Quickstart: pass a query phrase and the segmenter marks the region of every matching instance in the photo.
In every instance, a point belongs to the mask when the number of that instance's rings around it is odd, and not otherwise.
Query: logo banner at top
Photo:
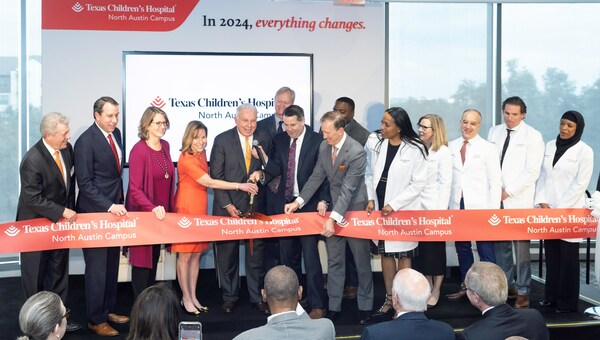
[[[61,221],[54,223],[44,218],[0,224],[0,253],[6,253],[66,248],[82,248],[170,243],[203,242],[320,234],[325,218],[315,213],[298,213],[290,215],[275,215],[260,219],[249,219],[169,213],[165,219],[159,222],[151,212],[129,212],[128,218],[120,218],[108,213],[77,214],[76,222]],[[346,214],[347,223],[342,227],[337,225],[335,235],[376,240],[423,241],[525,240],[540,239],[590,238],[596,236],[598,219],[590,215],[590,211],[586,209],[506,209],[502,210],[450,210],[428,211],[400,211],[384,217],[377,211],[369,215],[363,211],[353,211]]]
[[[188,17],[200,0],[42,0],[42,29],[81,30],[141,31],[171,31],[179,27]]]

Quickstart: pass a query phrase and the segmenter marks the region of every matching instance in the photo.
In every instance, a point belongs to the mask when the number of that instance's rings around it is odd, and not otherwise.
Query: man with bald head
[[[502,186],[500,162],[496,146],[478,135],[480,129],[482,116],[477,109],[468,109],[463,112],[460,124],[462,136],[449,143],[453,161],[453,175],[449,208],[458,210],[469,209],[500,209]],[[471,241],[456,241],[455,244],[461,275],[463,281],[468,270],[474,262]],[[495,262],[494,242],[488,241],[477,241],[477,250],[481,261]],[[466,288],[464,282],[457,293],[446,295],[450,301],[456,301],[466,297]],[[463,226],[470,228],[477,228],[481,226]]]
[[[409,268],[398,270],[394,278],[392,290],[392,302],[396,315],[394,320],[389,321],[366,327],[363,331],[361,339],[365,340],[374,339],[384,339],[388,338],[399,339],[409,339],[413,340],[426,339],[453,340],[455,337],[454,332],[451,326],[442,322],[428,319],[423,312],[427,309],[427,302],[431,294],[431,289],[427,280],[421,273]]]
[[[246,331],[234,338],[235,340],[254,339],[262,339],[266,340],[271,339],[323,339],[335,339],[335,329],[332,322],[325,318],[313,320],[308,317],[306,313],[296,314],[298,302],[302,295],[302,288],[299,284],[297,275],[291,268],[281,265],[272,268],[265,276],[264,289],[261,290],[263,300],[268,303],[272,314],[267,320],[267,324],[263,326]]]
[[[473,263],[465,278],[465,282],[467,289],[467,296],[474,307],[481,311],[483,318],[466,328],[457,335],[457,339],[472,339],[503,340],[509,337],[518,336],[533,340],[544,340],[549,339],[549,333],[544,320],[540,312],[534,309],[514,309],[506,303],[508,292],[507,280],[503,270],[494,263],[486,262]]]

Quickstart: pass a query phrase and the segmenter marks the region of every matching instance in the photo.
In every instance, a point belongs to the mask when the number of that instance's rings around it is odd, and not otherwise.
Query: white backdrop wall
[[[385,65],[384,8],[383,4],[368,4],[364,6],[337,6],[330,3],[299,2],[295,1],[286,2],[262,0],[201,0],[181,26],[169,32],[144,32],[124,31],[44,29],[42,35],[43,72],[42,77],[42,112],[58,111],[70,116],[73,141],[92,123],[92,103],[101,96],[108,95],[122,102],[122,51],[230,52],[289,53],[314,53],[314,105],[315,129],[318,129],[318,118],[333,107],[336,97],[347,96],[356,101],[356,119],[371,130],[377,128],[378,124],[367,125],[367,116],[377,116],[373,121],[378,122],[383,111]],[[284,20],[292,17],[316,22],[316,29],[300,28],[273,28],[255,27],[258,20]],[[317,24],[323,20],[362,22],[362,29],[323,29]],[[219,26],[221,18],[247,19],[253,28]],[[204,25],[204,17],[216,19],[216,27]],[[286,85],[273,78],[273,93],[280,87]],[[253,79],[239,79],[251,86]],[[106,1],[91,0],[90,3]]]

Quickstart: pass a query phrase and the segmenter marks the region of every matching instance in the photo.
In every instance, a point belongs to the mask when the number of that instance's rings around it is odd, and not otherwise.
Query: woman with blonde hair
[[[207,195],[207,187],[215,189],[228,190],[239,190],[254,194],[258,192],[257,184],[250,183],[233,183],[211,178],[209,174],[206,154],[207,138],[207,127],[201,121],[190,121],[187,126],[182,141],[181,153],[178,162],[178,187],[175,199],[175,211],[181,213],[207,215],[208,200]],[[177,273],[178,281],[182,291],[181,305],[188,314],[196,315],[209,310],[197,300],[196,292],[199,269],[199,261],[202,252],[208,248],[208,242],[196,242],[192,243],[173,244],[172,251],[179,253],[177,263]]]
[[[417,125],[419,136],[429,151],[427,166],[427,183],[421,195],[421,209],[426,210],[448,210],[452,179],[452,160],[444,124],[442,117],[435,114],[428,114],[421,117]],[[446,246],[444,241],[438,242],[419,242],[419,255],[414,262],[415,268],[427,277],[433,290],[428,304],[430,308],[436,305],[439,299],[441,286],[446,268]]]

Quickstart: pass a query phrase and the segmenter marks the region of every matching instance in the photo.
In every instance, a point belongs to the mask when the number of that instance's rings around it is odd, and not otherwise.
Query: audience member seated
[[[143,290],[136,300],[132,308],[128,340],[148,340],[152,339],[171,340],[178,340],[178,327],[181,320],[180,313],[179,303],[173,291],[164,283],[159,283]]]
[[[427,318],[424,313],[427,308],[427,301],[429,300],[431,293],[430,285],[426,278],[421,273],[409,268],[398,270],[394,278],[392,288],[392,304],[396,314],[395,319],[374,325],[366,327],[363,331],[361,339],[407,339],[416,340],[423,339],[452,340],[456,338],[452,327],[445,323]]]
[[[540,312],[534,309],[514,309],[506,303],[508,293],[506,277],[503,270],[494,263],[486,262],[479,262],[473,264],[467,273],[465,280],[467,295],[472,305],[481,311],[483,318],[465,329],[462,333],[457,334],[457,339],[472,339],[503,340],[509,337],[519,336],[531,340],[549,339],[549,333],[544,320]]]
[[[256,339],[267,340],[301,339],[322,340],[328,339],[331,340],[335,339],[335,330],[333,324],[330,320],[325,318],[311,320],[305,312],[299,315],[296,311],[299,299],[302,297],[302,288],[299,284],[297,275],[291,268],[280,265],[273,268],[267,272],[264,282],[264,289],[261,290],[262,298],[269,305],[271,313],[267,320],[267,324],[263,326],[246,331],[238,335],[234,340]]]
[[[22,307],[19,314],[19,323],[21,330],[25,335],[18,338],[18,340],[37,339],[43,340],[46,339],[61,339],[64,335],[66,331],[68,312],[64,306],[59,296],[53,292],[41,291],[28,298]]]

